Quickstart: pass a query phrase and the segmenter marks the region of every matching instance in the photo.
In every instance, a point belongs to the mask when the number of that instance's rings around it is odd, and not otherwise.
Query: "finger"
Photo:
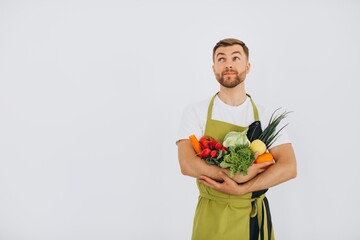
[[[205,181],[206,180],[198,179],[199,182],[211,188],[214,188],[214,186],[213,186]]]
[[[256,151],[254,154],[255,159],[259,156],[258,152]]]
[[[200,180],[199,178],[199,182],[211,188],[218,190],[219,188],[219,186],[218,186],[206,181],[207,180]]]
[[[221,178],[226,182],[229,183],[230,182],[234,182],[234,180],[233,180],[224,173],[225,172],[220,171],[219,173]]]
[[[207,183],[204,185],[206,185],[213,188],[218,188],[220,187],[220,183],[219,183],[212,179],[206,176],[201,176],[199,177],[199,181],[201,181],[203,183]]]
[[[199,178],[199,179],[207,181],[211,181],[212,179],[210,177],[203,175],[202,174]]]
[[[262,168],[258,170],[258,173],[261,173],[265,171],[266,169],[267,168]]]
[[[266,164],[262,164],[260,165],[259,163],[258,173],[261,173],[267,170],[270,166],[270,165],[274,164],[271,162],[267,162]]]
[[[259,168],[263,168],[271,165],[275,163],[272,161],[273,162],[269,162],[257,163],[257,165]]]

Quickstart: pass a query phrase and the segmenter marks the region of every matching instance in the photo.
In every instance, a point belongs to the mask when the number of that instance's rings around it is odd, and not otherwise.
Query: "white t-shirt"
[[[207,113],[211,98],[192,104],[188,105],[185,109],[183,113],[177,137],[177,140],[188,139],[190,135],[194,134],[199,139],[204,135],[207,118]],[[244,103],[239,106],[231,106],[226,104],[217,96],[215,96],[212,112],[212,119],[234,124],[234,125],[246,127],[255,121],[254,116],[253,109],[250,98],[248,96]],[[266,128],[273,113],[276,109],[269,108],[259,105],[255,102],[256,107],[257,107],[262,130]],[[290,140],[286,131],[286,126],[280,133],[276,141],[272,144],[271,148],[286,143],[290,143]],[[277,128],[277,130],[284,126],[287,122],[285,117],[280,123]],[[279,114],[284,110],[280,110],[276,113]]]

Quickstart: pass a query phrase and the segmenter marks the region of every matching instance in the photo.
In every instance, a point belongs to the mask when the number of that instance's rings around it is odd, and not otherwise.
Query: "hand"
[[[240,174],[236,173],[232,179],[238,183],[242,183],[246,182],[250,180],[267,169],[270,165],[274,164],[274,162],[266,162],[262,163],[255,163],[251,165],[248,169],[247,175]]]
[[[249,181],[260,173],[266,170],[270,165],[274,164],[274,162],[263,162],[265,163],[252,164],[248,169],[248,173],[245,177],[241,174],[235,174],[233,179],[227,176],[228,173],[221,171],[219,173],[220,178],[224,181],[218,182],[207,176],[203,175],[198,178],[198,181],[209,187],[222,192],[233,195],[242,195],[248,192],[241,184],[239,185],[238,183]],[[223,170],[228,172],[227,168]]]
[[[198,178],[198,181],[209,187],[219,191],[222,192],[233,195],[242,195],[241,188],[234,180],[230,178],[222,171],[219,172],[220,177],[224,180],[221,183],[214,180],[208,177],[203,175]]]

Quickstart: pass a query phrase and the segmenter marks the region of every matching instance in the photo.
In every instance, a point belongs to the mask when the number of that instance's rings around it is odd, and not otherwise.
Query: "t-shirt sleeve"
[[[202,130],[200,118],[198,111],[196,111],[196,107],[193,105],[189,105],[184,109],[180,123],[176,140],[176,142],[183,139],[189,139],[189,136],[193,134],[199,139],[201,138],[202,134]]]
[[[276,139],[271,146],[270,149],[274,147],[278,146],[282,144],[291,143],[287,130],[289,122],[287,117],[283,118],[285,119],[282,119],[277,127],[275,132],[280,131]],[[271,117],[274,112],[275,112],[273,118],[278,115],[279,115],[285,111],[284,109],[280,109],[276,111],[276,109],[274,108],[268,107],[270,108],[266,108],[264,112],[264,119],[262,123],[262,129],[264,130],[268,125]],[[281,128],[281,132],[280,130]]]

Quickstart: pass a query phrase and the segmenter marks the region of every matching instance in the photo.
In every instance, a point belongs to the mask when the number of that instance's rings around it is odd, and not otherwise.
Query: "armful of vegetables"
[[[225,168],[229,168],[229,177],[234,177],[235,172],[241,174],[245,176],[249,167],[254,163],[255,157],[254,153],[251,149],[247,136],[247,130],[240,132],[230,132],[225,136],[223,144],[227,149],[228,151],[223,160],[220,164],[220,167]]]
[[[275,130],[279,124],[290,112],[284,111],[283,113],[276,115],[276,112],[280,109],[276,109],[272,115],[269,122],[268,126],[262,132],[258,138],[254,140],[250,143],[247,137],[247,130],[240,132],[230,132],[225,136],[223,144],[228,150],[227,154],[224,156],[223,160],[220,164],[220,167],[225,168],[229,168],[229,177],[234,177],[234,173],[240,173],[244,176],[248,174],[248,168],[254,163],[258,164],[267,163],[271,163],[267,166],[271,165],[274,161],[272,154],[268,150],[278,137],[278,136],[282,129],[286,127],[287,125],[284,126],[278,130]],[[255,157],[254,153],[257,153],[257,156]]]
[[[280,130],[275,130],[281,120],[285,118],[289,112],[286,111],[279,115],[274,115],[280,109],[276,109],[271,117],[268,125],[260,135],[250,143],[250,142],[247,136],[247,129],[241,132],[236,132],[234,131],[230,132],[226,135],[222,144],[216,141],[209,136],[203,136],[199,142],[193,134],[189,137],[198,156],[205,160],[208,164],[220,166],[222,168],[229,169],[228,176],[233,178],[236,173],[246,176],[249,168],[254,163],[264,165],[265,168],[271,165],[274,161],[273,157],[268,150],[277,138],[281,130],[288,125],[283,126]],[[257,174],[263,171],[258,168],[250,174]]]

